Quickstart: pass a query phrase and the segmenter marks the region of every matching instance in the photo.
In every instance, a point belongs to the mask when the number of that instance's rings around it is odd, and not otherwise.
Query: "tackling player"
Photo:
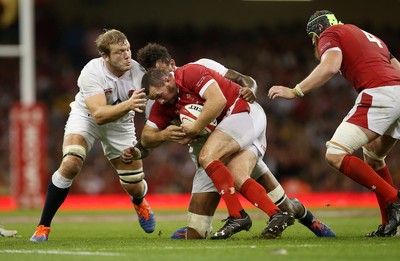
[[[144,92],[140,87],[144,69],[135,61],[131,57],[130,43],[124,34],[116,29],[107,30],[96,39],[97,48],[101,57],[93,59],[84,67],[78,79],[79,90],[74,101],[70,104],[71,110],[65,129],[63,147],[63,159],[58,169],[54,173],[49,183],[45,203],[40,221],[30,241],[35,242],[47,241],[50,231],[50,225],[55,214],[66,198],[74,179],[79,173],[87,155],[96,140],[100,140],[105,155],[118,174],[122,186],[129,195],[139,218],[139,222],[145,232],[152,233],[155,229],[155,220],[153,212],[144,198],[147,192],[147,185],[144,179],[142,160],[135,160],[128,164],[121,163],[120,152],[128,144],[136,145],[135,127],[133,119],[135,112],[143,112],[146,100]]]

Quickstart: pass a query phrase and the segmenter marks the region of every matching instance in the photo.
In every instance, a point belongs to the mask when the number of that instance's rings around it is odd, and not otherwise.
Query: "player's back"
[[[345,24],[332,26],[325,30],[321,35],[319,47],[321,53],[333,47],[338,47],[342,52],[342,58],[341,73],[356,89],[359,92],[366,88],[372,88],[382,86],[400,84],[400,74],[390,65],[390,53],[385,43],[380,39],[374,35],[363,30],[352,24]]]

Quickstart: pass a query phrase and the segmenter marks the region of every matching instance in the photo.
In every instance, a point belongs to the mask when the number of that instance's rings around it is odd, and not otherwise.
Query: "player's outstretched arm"
[[[234,70],[230,69],[228,69],[228,70],[224,76],[225,77],[230,80],[242,86],[241,93],[242,97],[247,101],[252,104],[256,99],[256,95],[255,95],[257,88],[257,84],[255,80],[251,77],[246,75],[244,75]]]

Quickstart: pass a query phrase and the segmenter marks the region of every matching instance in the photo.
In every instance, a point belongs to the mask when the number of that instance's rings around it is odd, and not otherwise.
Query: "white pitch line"
[[[40,254],[61,255],[71,255],[92,256],[121,256],[121,254],[120,253],[100,252],[78,251],[74,252],[75,251],[70,251],[50,250],[45,250],[47,251],[41,250],[9,250],[5,249],[7,250],[0,250],[0,253],[21,254]]]

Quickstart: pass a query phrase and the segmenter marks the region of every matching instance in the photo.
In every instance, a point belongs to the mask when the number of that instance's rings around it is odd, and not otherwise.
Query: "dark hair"
[[[155,68],[157,60],[161,60],[163,63],[168,64],[172,58],[167,49],[167,48],[159,44],[155,43],[148,43],[146,46],[138,50],[137,55],[137,61],[147,70],[149,70]]]
[[[142,86],[145,90],[146,95],[149,95],[149,90],[150,86],[159,87],[163,86],[164,84],[164,78],[170,73],[164,70],[156,69],[152,69],[154,70],[150,70],[144,74],[141,84]]]
[[[317,11],[310,17],[308,22],[307,24],[306,31],[308,35],[315,34],[319,37],[322,32],[326,29],[332,25],[341,24],[341,22],[337,20],[333,12],[326,10],[320,10],[322,11]],[[322,28],[319,27],[319,25],[322,25]]]

